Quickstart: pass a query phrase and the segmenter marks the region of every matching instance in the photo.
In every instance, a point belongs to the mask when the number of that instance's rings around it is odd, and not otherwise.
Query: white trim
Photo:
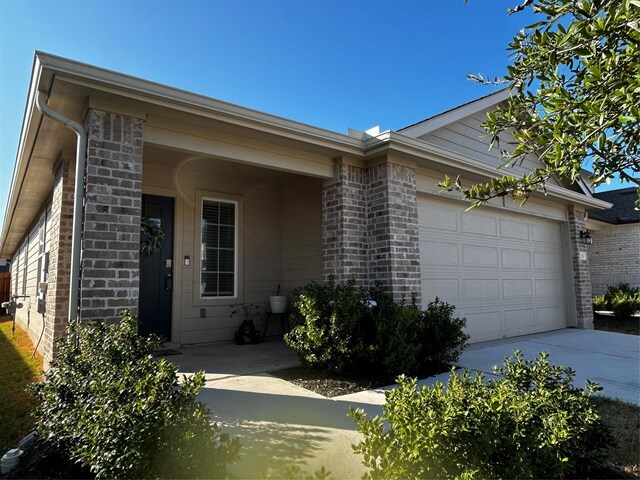
[[[242,303],[243,293],[241,287],[244,280],[242,275],[243,261],[242,255],[243,231],[241,220],[243,216],[243,200],[241,196],[206,191],[196,190],[196,199],[195,226],[198,242],[194,247],[194,257],[193,302],[194,306],[217,305],[227,305],[235,303]],[[202,245],[203,241],[202,234],[202,219],[203,205],[205,200],[234,204],[234,238],[234,296],[202,296]]]
[[[436,115],[410,126],[400,130],[403,135],[413,138],[417,138],[433,131],[437,129],[455,122],[467,117],[495,106],[509,98],[511,95],[511,89],[505,88],[492,94],[480,98],[442,113]]]

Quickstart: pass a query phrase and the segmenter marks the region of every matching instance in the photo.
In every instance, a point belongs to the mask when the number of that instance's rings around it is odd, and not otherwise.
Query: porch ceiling
[[[262,167],[205,156],[189,154],[189,153],[161,147],[154,145],[145,144],[143,156],[143,177],[145,169],[153,166],[174,168],[180,170],[187,170],[199,173],[227,175],[232,171],[234,177],[239,177],[251,182],[263,182],[280,185],[289,183],[310,177],[266,167]]]

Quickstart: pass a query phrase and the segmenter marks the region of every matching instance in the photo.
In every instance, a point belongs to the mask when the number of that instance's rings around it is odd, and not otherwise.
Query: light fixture
[[[593,243],[593,240],[588,230],[582,230],[578,233],[580,233],[580,239],[581,239],[583,243],[589,245]]]

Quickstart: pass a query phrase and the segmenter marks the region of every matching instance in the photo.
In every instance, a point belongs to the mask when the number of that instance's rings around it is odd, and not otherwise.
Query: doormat
[[[153,352],[153,356],[156,357],[161,357],[174,355],[178,355],[182,354],[182,352],[172,349],[161,349]]]

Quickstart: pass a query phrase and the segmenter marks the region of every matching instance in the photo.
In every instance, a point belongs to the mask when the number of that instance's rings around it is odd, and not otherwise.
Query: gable
[[[418,136],[414,137],[429,144],[437,146],[474,159],[496,168],[500,167],[505,162],[500,153],[500,148],[509,148],[507,135],[503,134],[501,137],[503,141],[500,146],[496,145],[490,149],[490,137],[484,130],[482,123],[487,119],[487,113],[496,107],[492,106],[482,110],[471,113],[450,123]],[[500,169],[497,173],[502,174],[510,174],[521,175],[527,173],[542,165],[535,156],[530,155],[521,163]],[[552,179],[554,185],[559,184]]]

